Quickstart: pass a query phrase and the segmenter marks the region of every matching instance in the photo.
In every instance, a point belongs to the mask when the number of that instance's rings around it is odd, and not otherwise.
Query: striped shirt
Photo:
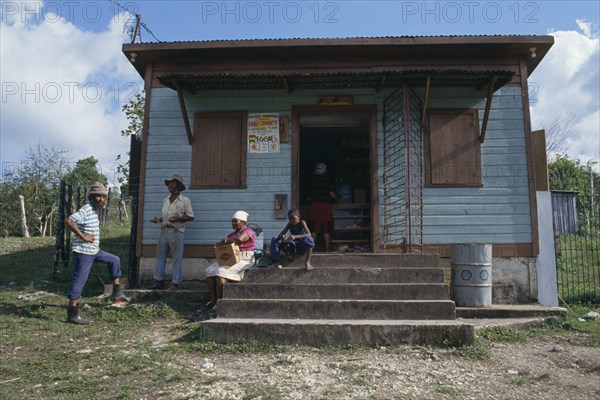
[[[74,238],[72,248],[73,251],[78,253],[92,255],[97,253],[100,249],[100,231],[98,215],[92,205],[88,203],[68,218],[72,219],[75,222],[82,233],[93,234],[95,239],[94,242],[90,243],[84,241],[76,234]]]

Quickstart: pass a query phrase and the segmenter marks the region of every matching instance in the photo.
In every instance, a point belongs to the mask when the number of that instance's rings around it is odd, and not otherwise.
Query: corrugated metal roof
[[[399,87],[404,83],[408,83],[415,87],[425,86],[427,77],[430,77],[432,86],[474,86],[482,88],[488,85],[493,74],[497,77],[495,89],[501,87],[511,79],[513,72],[506,70],[486,70],[430,69],[414,69],[402,71],[350,72],[290,73],[222,73],[174,74],[167,74],[157,77],[161,84],[176,90],[176,85],[192,93],[205,90],[254,89],[284,89],[290,91],[299,89],[338,88],[372,88]]]
[[[366,40],[389,39],[431,38],[470,38],[475,37],[480,38],[484,37],[489,38],[502,38],[521,37],[524,35],[514,34],[492,35],[481,34],[479,35],[426,35],[374,36],[333,37],[291,37],[287,38],[283,37],[279,38],[251,38],[212,39],[200,40],[170,41],[161,41],[160,43],[166,44],[183,43],[215,43],[235,41],[238,42],[266,41],[306,40],[307,41],[338,40]],[[543,37],[546,35],[526,35],[529,37]],[[144,42],[140,44],[149,43],[157,43],[155,42]]]

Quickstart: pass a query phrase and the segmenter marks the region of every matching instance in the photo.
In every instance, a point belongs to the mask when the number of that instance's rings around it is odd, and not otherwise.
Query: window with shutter
[[[192,147],[192,157],[191,188],[246,188],[247,112],[216,112],[214,113],[196,113],[194,117],[194,137]]]
[[[425,142],[426,150],[426,186],[430,187],[439,186],[482,186],[480,140],[478,113],[476,109],[464,110],[446,109],[440,110],[430,109],[428,113],[429,127]]]

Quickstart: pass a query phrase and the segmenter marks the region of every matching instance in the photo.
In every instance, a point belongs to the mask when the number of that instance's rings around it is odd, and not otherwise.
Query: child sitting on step
[[[306,253],[305,266],[305,271],[311,271],[313,267],[310,262],[312,251],[315,245],[313,238],[309,229],[305,221],[300,218],[300,213],[298,209],[293,208],[288,211],[288,218],[289,222],[277,237],[273,237],[271,241],[271,249],[272,263],[270,266],[280,269],[284,267],[280,264],[281,250],[285,250],[286,241],[291,241],[295,244],[296,254],[300,255]],[[285,236],[288,230],[290,234],[286,240]]]

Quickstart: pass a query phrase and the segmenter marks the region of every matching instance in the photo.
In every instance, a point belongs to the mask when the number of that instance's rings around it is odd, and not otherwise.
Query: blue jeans
[[[72,300],[77,300],[81,298],[82,292],[92,266],[95,261],[99,261],[107,264],[112,280],[121,277],[120,261],[119,257],[110,253],[100,250],[99,252],[93,255],[83,254],[74,252],[75,264],[70,286],[68,290],[67,297]]]
[[[296,254],[300,255],[304,255],[307,249],[315,246],[312,236],[307,236],[305,237],[294,241],[296,248]],[[272,262],[276,262],[280,261],[281,256],[281,252],[280,245],[284,242],[277,237],[273,237],[271,241],[271,256]]]
[[[184,234],[172,228],[162,228],[158,239],[156,261],[156,266],[154,275],[154,279],[158,281],[163,281],[165,277],[166,261],[170,250],[172,261],[171,265],[172,269],[172,283],[176,284],[180,284],[182,280],[182,266],[184,246]]]

